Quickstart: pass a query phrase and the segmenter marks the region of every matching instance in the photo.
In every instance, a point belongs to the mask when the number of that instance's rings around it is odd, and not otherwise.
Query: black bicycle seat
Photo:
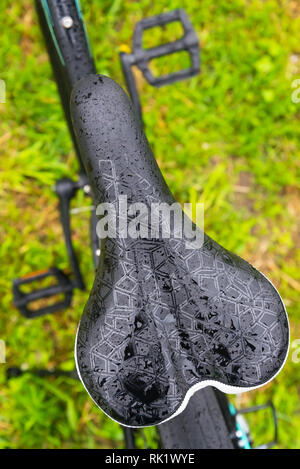
[[[86,389],[96,404],[109,416],[123,425],[135,427],[159,424],[175,416],[185,408],[189,399],[196,390],[211,385],[226,393],[238,393],[256,388],[269,382],[281,369],[287,356],[289,340],[289,325],[284,305],[277,291],[267,278],[245,261],[222,247],[204,233],[202,246],[191,249],[185,237],[179,238],[170,224],[170,237],[137,238],[117,236],[104,240],[94,284],[77,332],[75,353],[78,373]],[[96,204],[108,202],[114,205],[118,223],[124,215],[118,206],[121,196],[127,196],[128,204],[142,203],[149,207],[153,204],[173,204],[174,200],[164,180],[127,95],[113,80],[101,75],[90,75],[76,85],[71,96],[71,110],[75,132],[91,184]],[[158,221],[162,226],[165,221],[161,216]]]

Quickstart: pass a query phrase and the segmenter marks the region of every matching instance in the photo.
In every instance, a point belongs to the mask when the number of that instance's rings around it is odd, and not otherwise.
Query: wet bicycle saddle
[[[113,229],[103,244],[95,281],[78,328],[75,351],[78,373],[87,391],[96,404],[111,418],[124,425],[134,427],[156,425],[173,417],[182,411],[196,390],[211,385],[227,393],[237,393],[253,389],[269,382],[281,369],[287,356],[289,340],[289,325],[284,305],[277,291],[267,278],[242,259],[225,249],[198,229],[199,238],[203,237],[203,244],[197,247],[189,245],[185,234],[180,237],[170,221],[168,238],[162,235],[145,237],[124,236]],[[127,204],[142,204],[150,209],[161,204],[173,204],[174,200],[164,180],[127,95],[113,80],[101,75],[90,75],[76,84],[71,97],[71,110],[75,132],[91,185],[96,205],[105,203],[107,212],[112,207],[119,227],[122,220],[129,225],[133,220],[132,211],[127,220],[125,210],[120,209],[120,200],[127,196]],[[164,217],[158,216],[161,229],[165,221]],[[148,226],[144,218],[139,220],[141,225]]]

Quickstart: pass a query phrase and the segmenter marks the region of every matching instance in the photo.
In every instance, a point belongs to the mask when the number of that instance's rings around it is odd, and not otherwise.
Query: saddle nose
[[[184,409],[193,393],[200,388],[211,385],[227,393],[236,393],[253,389],[267,383],[281,370],[287,356],[289,340],[289,325],[284,305],[277,291],[265,276],[245,261],[222,247],[195,226],[193,232],[202,245],[188,245],[185,233],[180,237],[172,224],[168,225],[168,237],[162,236],[164,217],[158,216],[158,236],[136,236],[124,236],[116,229],[104,240],[95,281],[77,331],[75,354],[78,373],[86,389],[94,401],[108,416],[124,425],[135,427],[159,424],[175,416]],[[71,108],[74,128],[92,188],[96,205],[109,203],[118,225],[131,224],[132,216],[124,223],[125,211],[121,202],[125,197],[128,204],[142,204],[150,211],[162,204],[169,206],[175,203],[154,158],[146,138],[125,92],[112,80],[104,76],[90,75],[76,85],[72,93]],[[149,232],[151,221],[139,218],[139,222]],[[187,219],[183,214],[182,223]]]

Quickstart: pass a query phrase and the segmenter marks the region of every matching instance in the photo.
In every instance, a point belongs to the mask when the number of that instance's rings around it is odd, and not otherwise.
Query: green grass
[[[295,1],[225,0],[154,1],[84,0],[82,4],[98,71],[110,76],[124,86],[118,55],[119,50],[131,44],[134,24],[143,17],[182,7],[186,9],[197,31],[202,46],[202,71],[200,76],[160,89],[150,88],[138,74],[137,79],[142,98],[147,134],[164,175],[179,202],[198,201],[205,203],[205,231],[220,243],[248,260],[270,277],[281,293],[290,316],[292,341],[300,337],[299,273],[300,249],[299,219],[300,211],[300,105],[292,102],[292,82],[300,76],[300,8]],[[88,397],[81,384],[65,378],[43,380],[26,375],[22,378],[5,382],[4,373],[7,366],[73,368],[74,336],[88,294],[76,292],[72,308],[62,313],[30,321],[21,317],[12,305],[11,283],[13,278],[52,265],[68,267],[57,211],[57,201],[52,189],[54,182],[62,176],[76,176],[77,166],[46,52],[31,1],[13,2],[2,0],[0,8],[1,21],[0,42],[0,78],[6,81],[8,102],[0,105],[0,293],[1,301],[0,338],[7,343],[7,364],[0,364],[0,448],[94,448],[123,446],[121,429],[97,409]],[[280,448],[300,448],[300,365],[292,361],[292,350],[284,369],[274,381],[261,390],[242,395],[238,402],[240,406],[263,403],[272,398],[279,412]],[[93,281],[93,271],[89,248],[87,213],[74,217],[75,242],[88,286]],[[257,416],[252,421],[252,430],[258,442],[273,437],[270,419]],[[166,60],[153,65],[156,71],[165,71],[170,67],[178,68],[179,57],[170,62]],[[167,36],[156,29],[148,40],[156,44]],[[86,202],[80,195],[73,206],[85,206]]]

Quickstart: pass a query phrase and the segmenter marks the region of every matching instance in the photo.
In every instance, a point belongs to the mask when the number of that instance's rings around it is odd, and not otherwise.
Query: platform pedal
[[[40,316],[57,312],[68,308],[71,304],[74,286],[68,275],[61,270],[55,267],[48,270],[40,271],[32,273],[22,278],[18,278],[13,281],[13,300],[14,304],[23,316],[29,319],[35,318]],[[53,277],[56,279],[56,283],[47,287],[35,289],[27,293],[22,290],[22,286],[30,284],[37,281],[42,281],[49,277]],[[29,306],[43,299],[48,300],[61,294],[64,294],[64,299],[53,304],[39,307],[35,309]]]

